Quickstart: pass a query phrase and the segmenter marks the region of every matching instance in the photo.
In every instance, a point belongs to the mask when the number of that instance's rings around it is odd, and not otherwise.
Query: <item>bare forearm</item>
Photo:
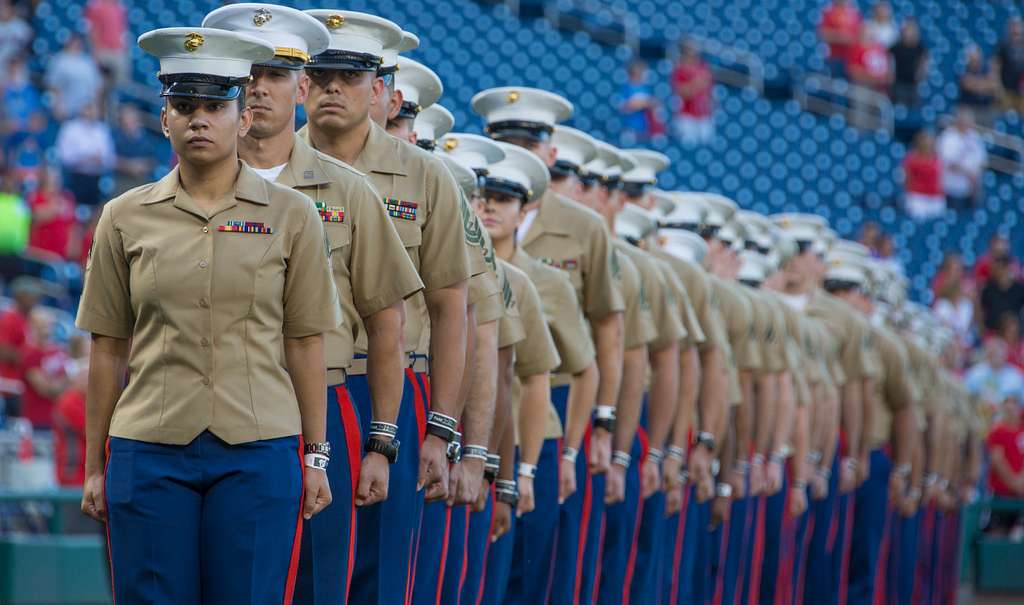
[[[519,419],[520,451],[521,460],[529,464],[537,464],[544,439],[545,428],[548,416],[548,402],[550,390],[548,374],[536,374],[522,379],[522,386]]]
[[[756,403],[753,416],[754,420],[754,446],[755,452],[760,453],[767,457],[771,452],[774,436],[776,432],[778,418],[781,414],[781,407],[779,399],[779,382],[780,378],[778,373],[762,373],[757,380]]]
[[[476,360],[477,331],[475,305],[468,305],[466,312],[466,332],[465,363],[455,408],[455,417],[460,419],[464,412],[467,399],[468,399]]]
[[[367,379],[370,390],[373,420],[396,424],[403,392],[404,380],[398,379],[404,374],[403,361],[402,330],[404,315],[402,302],[363,318],[368,337],[367,360]]]
[[[498,478],[504,480],[515,480],[516,476],[515,439],[511,424],[507,424],[501,436],[495,436],[498,446],[498,452],[501,459]]]
[[[318,443],[326,440],[326,373],[322,335],[284,339],[284,351],[289,374],[296,396],[301,418],[303,439],[308,443]]]
[[[829,396],[825,405],[822,416],[822,446],[821,451],[823,455],[822,465],[829,466],[837,452],[839,439],[840,417],[840,405],[836,398]]]
[[[875,398],[874,385],[873,381],[865,379],[862,384],[862,398],[860,432],[860,439],[857,454],[866,458],[871,447],[871,435],[875,410]]]
[[[691,347],[681,354],[681,370],[679,390],[679,407],[673,427],[671,440],[673,445],[686,449],[689,442],[691,429],[695,419],[697,402],[701,379],[700,359],[696,347]]]
[[[751,372],[740,372],[740,382],[743,399],[742,403],[736,408],[733,420],[737,450],[737,459],[745,460],[749,458],[753,434],[754,396],[754,378]]]
[[[644,373],[646,369],[647,352],[645,346],[625,350],[622,377],[622,387],[619,394],[616,425],[613,443],[613,450],[629,453],[639,422],[642,403]]]
[[[514,355],[512,347],[508,346],[497,350],[496,389],[494,411],[494,419],[487,445],[490,452],[494,454],[499,445],[500,437],[506,430],[510,430],[512,414],[512,390]]]
[[[721,442],[724,438],[724,431],[727,424],[725,420],[730,404],[728,400],[728,379],[724,365],[721,350],[716,348],[707,350],[701,354],[701,385],[697,402],[698,412],[698,431],[713,433],[717,442]]]
[[[679,385],[679,354],[678,345],[674,344],[650,353],[651,375],[648,416],[648,436],[651,448],[662,449],[674,422],[678,407]]]
[[[619,398],[619,393],[623,376],[623,361],[624,357],[623,342],[623,319],[621,313],[613,313],[599,320],[592,321],[591,325],[594,337],[599,375],[597,398],[598,405],[608,405],[615,406]]]
[[[591,416],[595,407],[599,381],[597,362],[593,362],[580,373],[574,376],[569,388],[566,422],[564,429],[564,436],[565,446],[579,450],[585,433],[591,421]]]
[[[863,404],[861,382],[857,380],[850,380],[843,387],[840,394],[839,411],[839,421],[845,436],[846,451],[842,455],[855,456],[859,453],[861,434],[862,408]]]
[[[89,377],[86,395],[86,456],[85,465],[87,473],[100,472],[104,467],[106,442],[109,435],[109,428],[114,408],[122,391],[129,350],[128,340],[94,335],[90,355]]]
[[[492,433],[492,426],[496,421],[495,398],[498,378],[499,356],[497,345],[498,324],[495,320],[469,330],[476,334],[472,368],[469,371],[471,378],[468,397],[462,414],[464,438],[463,443],[487,447]],[[512,357],[510,347],[506,347],[506,360],[510,363]],[[507,415],[507,404],[504,411]]]
[[[807,463],[807,455],[809,451],[810,438],[809,429],[810,425],[809,410],[807,406],[803,406],[795,410],[795,420],[792,438],[793,446],[793,462],[794,480],[808,482],[813,471]]]
[[[433,411],[453,417],[458,418],[458,397],[466,359],[466,286],[464,281],[455,286],[426,292],[425,297],[431,323],[430,356],[431,360],[430,371],[431,407]]]
[[[892,423],[894,464],[898,466],[910,464],[912,457],[912,449],[915,438],[916,427],[914,421],[913,409],[910,405],[893,413]]]
[[[788,372],[783,372],[778,378],[778,411],[775,418],[769,418],[775,423],[770,440],[770,451],[778,451],[791,442],[795,424],[794,420],[797,412],[796,391],[792,375]]]

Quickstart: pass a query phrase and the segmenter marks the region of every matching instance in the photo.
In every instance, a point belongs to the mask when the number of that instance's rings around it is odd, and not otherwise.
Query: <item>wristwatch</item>
[[[497,480],[495,483],[495,500],[506,504],[513,508],[517,506],[519,498],[518,488],[515,481],[505,480]]]
[[[452,464],[458,463],[462,457],[461,433],[456,431],[455,434],[454,439],[448,443],[446,454],[449,461]]]
[[[494,454],[488,454],[484,469],[484,479],[488,482],[493,484],[497,478],[500,467],[500,463],[501,459],[500,455]]]
[[[427,416],[426,434],[435,436],[446,442],[451,443],[456,440],[458,424],[457,420],[453,418],[437,412],[429,412]]]
[[[705,447],[710,454],[716,451],[716,442],[714,436],[710,432],[702,431],[697,434],[696,441],[696,445]]]
[[[616,425],[616,410],[614,406],[606,405],[598,405],[595,411],[595,415],[592,424],[594,428],[600,428],[610,433],[614,433]]]
[[[365,441],[364,450],[367,453],[376,453],[382,455],[388,460],[389,464],[394,464],[397,460],[400,447],[400,442],[397,438],[388,441],[372,436]]]
[[[329,442],[310,442],[304,444],[304,454],[318,454],[330,457],[331,453],[331,447]]]

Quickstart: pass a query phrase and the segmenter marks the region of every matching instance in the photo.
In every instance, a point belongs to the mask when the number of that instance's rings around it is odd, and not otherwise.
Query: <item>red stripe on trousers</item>
[[[292,601],[299,563],[302,532],[304,500],[304,482],[300,482],[299,507],[297,519],[295,536],[294,536],[290,560],[283,601],[284,605],[290,605]],[[304,473],[304,440],[300,434],[297,455],[300,472],[300,478]]]
[[[354,406],[350,394],[343,384],[335,387],[337,399],[348,451],[348,459],[352,489],[352,496],[350,500],[350,516],[351,520],[349,537],[348,568],[347,584],[345,594],[349,593],[353,572],[355,557],[357,529],[357,518],[355,502],[355,496],[358,490],[359,479],[361,471],[361,447],[362,441],[360,425],[355,413]]]
[[[106,516],[105,530],[107,546],[107,554],[110,573],[111,592],[112,602],[116,605],[117,600],[114,585],[114,570],[111,547],[110,530],[110,520],[109,507],[107,503],[107,491],[104,485],[104,508]],[[106,457],[104,465],[104,479],[108,474],[108,470],[110,458],[110,438],[108,437],[105,444],[105,453]]]
[[[815,522],[815,518],[812,514],[809,518],[807,527],[805,528],[804,541],[801,549],[802,553],[800,564],[798,571],[797,591],[795,595],[795,605],[803,605],[804,589],[806,574],[808,554],[809,547],[813,534]]]
[[[726,565],[729,537],[730,521],[722,521],[722,530],[720,538],[721,543],[715,585],[715,590],[712,601],[714,605],[722,605],[724,589],[724,578]]]
[[[582,576],[592,507],[594,494],[588,464],[584,479],[583,504],[580,522],[580,529],[577,547],[577,556],[574,585],[574,589],[572,603],[578,603],[582,582]],[[588,428],[584,437],[584,454],[588,461],[590,456],[590,432]]]
[[[449,543],[449,534],[450,530],[452,509],[446,506],[444,535],[442,543],[441,556],[439,563],[439,567],[437,579],[435,605],[441,605],[443,589],[443,581],[445,573],[447,560],[447,554]]]
[[[412,384],[414,401],[414,411],[416,415],[419,442],[421,446],[425,437],[426,414],[424,392],[418,379],[418,375],[410,368],[406,368],[406,379]],[[418,556],[420,531],[416,531],[415,543],[410,545],[412,551],[408,561],[407,577],[404,604],[411,605],[416,572],[416,563]],[[422,523],[422,506],[420,519]]]
[[[678,580],[685,533],[687,511],[689,502],[689,496],[690,492],[685,484],[683,487],[683,497],[679,513],[679,520],[677,528],[675,545],[673,551],[673,561],[671,569],[672,577],[669,603],[677,603],[678,599],[679,584]]]
[[[649,438],[644,428],[640,427],[636,430],[641,449],[641,454],[639,462],[640,476],[637,495],[638,501],[629,558],[626,569],[622,605],[629,605],[630,599],[630,590],[635,569],[635,565],[638,552],[639,535],[642,522],[644,504],[642,478],[642,469],[645,463],[649,450]]]
[[[795,518],[791,518],[789,514],[792,490],[789,486],[784,485],[785,492],[783,506],[783,523],[780,533],[779,543],[778,566],[775,594],[773,600],[773,605],[783,605],[791,602],[791,589],[793,578],[795,539]],[[750,601],[752,605],[758,601]],[[756,573],[760,574],[759,568]]]
[[[875,583],[873,595],[873,601],[874,605],[886,605],[886,599],[888,592],[887,574],[886,572],[890,546],[890,535],[892,520],[894,513],[893,508],[891,504],[886,504],[887,508],[883,530],[883,538],[880,546],[879,553],[876,563],[875,576]]]
[[[465,505],[465,512],[464,533],[462,542],[463,548],[462,564],[460,574],[458,586],[457,598],[461,600],[461,597],[468,571],[468,557],[469,535],[471,509],[469,505]]]
[[[478,594],[473,605],[481,605],[483,596],[485,591],[486,581],[487,576],[486,572],[489,555],[489,549],[491,542],[491,536],[493,535],[495,518],[494,511],[494,506],[492,505],[488,532],[485,542],[485,548],[481,564],[481,567],[483,571],[478,589]],[[489,489],[492,504],[494,500],[494,487],[492,484]]]
[[[749,576],[749,588],[748,605],[755,605],[759,602],[761,573],[761,568],[764,558],[764,545],[765,511],[767,504],[767,498],[763,495],[758,497],[758,507],[755,525],[755,533],[752,558]]]
[[[849,562],[851,553],[851,547],[852,531],[855,503],[853,492],[848,495],[848,502],[844,527],[844,532],[843,549],[841,563],[839,590],[839,605],[846,605],[847,601],[848,591]]]
[[[603,549],[606,530],[606,517],[602,516],[599,534],[599,541],[596,567],[594,585],[592,589],[591,599],[590,603],[596,603],[598,599],[602,569],[603,553]]]

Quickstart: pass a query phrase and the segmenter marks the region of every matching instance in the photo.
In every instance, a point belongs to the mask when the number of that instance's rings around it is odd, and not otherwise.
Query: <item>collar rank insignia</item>
[[[418,208],[418,203],[388,197],[383,200],[389,216],[406,220],[415,221]]]
[[[316,202],[316,207],[320,216],[322,221],[326,223],[343,223],[345,215],[345,208],[340,206],[330,206],[322,202]]]
[[[560,269],[570,271],[578,268],[578,259],[571,259],[559,260],[551,258],[541,258],[540,261],[545,264]]]
[[[266,226],[261,222],[239,221],[229,221],[224,225],[218,226],[218,231],[225,232],[260,234],[273,234],[273,228]]]

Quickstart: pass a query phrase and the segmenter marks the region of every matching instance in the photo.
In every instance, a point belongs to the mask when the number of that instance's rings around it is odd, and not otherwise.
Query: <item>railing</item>
[[[635,50],[640,42],[636,36],[636,17],[629,11],[603,3],[597,0],[560,0],[556,2],[546,2],[544,6],[544,17],[554,28],[571,31],[585,31],[597,42],[610,46],[625,45]],[[517,10],[518,0],[509,0],[513,10]]]
[[[794,92],[794,97],[806,111],[826,115],[843,114],[849,123],[865,130],[885,130],[892,133],[895,125],[893,106],[887,96],[874,90],[845,81],[817,74],[812,74],[806,76]]]
[[[987,167],[993,170],[1012,175],[1024,174],[1024,139],[980,125],[975,125],[974,128],[986,144],[988,148]],[[946,127],[953,123],[954,117],[950,115],[944,115],[938,119],[939,126]]]

